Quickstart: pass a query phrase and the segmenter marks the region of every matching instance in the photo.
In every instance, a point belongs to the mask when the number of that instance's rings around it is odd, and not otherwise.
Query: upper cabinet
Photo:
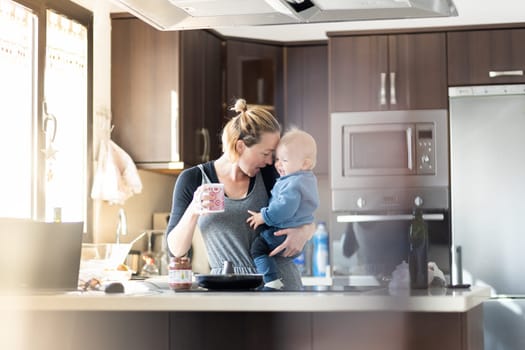
[[[444,33],[418,33],[416,34],[404,34],[331,37],[329,41],[329,52],[330,68],[329,72],[330,90],[330,112],[387,110],[432,109],[447,108],[446,51],[446,38]]]
[[[247,103],[253,105],[260,105],[266,108],[281,121],[284,109],[283,98],[283,91],[284,87],[283,80],[283,47],[278,45],[238,40],[231,39],[227,41],[227,72],[226,101],[229,107],[234,104],[236,99],[241,98],[246,99]],[[230,110],[230,117],[236,114]]]
[[[138,19],[126,18],[112,20],[112,50],[111,79],[112,121],[115,127],[112,136],[113,140],[127,151],[136,163],[180,162],[178,145],[174,149],[169,145],[179,137],[178,130],[172,123],[178,119],[179,65],[179,32],[159,32]]]
[[[222,107],[223,95],[223,84],[225,43],[219,38],[210,32],[199,30],[181,31],[181,85],[180,93],[181,101],[181,111],[180,115],[182,128],[182,148],[184,156],[184,162],[190,165],[194,165],[218,158],[221,153],[220,146],[220,132],[222,128],[224,112]]]
[[[223,112],[222,105],[224,44],[217,36],[205,31],[159,31],[135,18],[115,18],[112,22],[112,91],[113,123],[115,127],[112,135],[114,140],[128,152],[139,167],[153,170],[170,171],[216,158],[220,154],[218,137],[222,124]]]
[[[461,31],[448,33],[447,41],[448,45],[448,82],[452,86],[509,83],[525,83],[525,29],[495,29],[491,30]]]
[[[286,90],[284,128],[297,127],[310,133],[317,142],[317,162],[314,172],[318,174],[328,174],[329,146],[328,148],[329,130],[328,87],[328,45],[309,45],[307,46],[290,46],[285,49],[285,82]]]

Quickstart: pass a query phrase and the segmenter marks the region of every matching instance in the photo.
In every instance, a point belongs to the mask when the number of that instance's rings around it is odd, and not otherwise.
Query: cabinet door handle
[[[209,131],[207,128],[203,128],[204,134],[204,156],[203,161],[206,162],[210,160],[210,136]]]
[[[202,136],[203,140],[203,149],[202,154],[199,155],[198,158],[200,162],[205,162],[209,160],[209,149],[208,151],[209,145],[209,140],[208,142],[209,137],[209,133],[207,129],[205,128],[201,128],[196,131],[197,136]]]
[[[202,154],[198,157],[201,162],[205,162],[209,161],[210,157],[210,136],[209,132],[207,128],[201,128],[196,131],[197,135],[202,135],[203,139],[203,150]]]
[[[382,72],[380,75],[380,105],[386,105],[386,73]]]
[[[523,70],[510,70],[508,71],[489,71],[489,77],[492,78],[502,76],[523,76]]]
[[[394,105],[397,104],[396,93],[396,73],[394,72],[390,72],[390,104]]]

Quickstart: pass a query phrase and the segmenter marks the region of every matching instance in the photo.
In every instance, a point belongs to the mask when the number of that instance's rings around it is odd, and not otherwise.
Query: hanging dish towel
[[[129,155],[113,141],[111,139],[101,142],[99,152],[97,169],[94,176],[94,180],[91,194],[91,198],[108,201],[111,204],[123,204],[129,197],[142,191],[142,184],[136,167],[133,161]]]

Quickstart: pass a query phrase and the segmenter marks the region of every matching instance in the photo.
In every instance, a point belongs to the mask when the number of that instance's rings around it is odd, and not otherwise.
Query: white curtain
[[[54,12],[47,10],[47,35],[44,98],[47,108],[47,114],[43,116],[47,120],[46,139],[46,219],[53,219],[56,215],[56,209],[60,210],[62,221],[84,221],[84,210],[86,194],[86,169],[87,91],[87,29],[78,23]]]
[[[30,217],[31,213],[32,179],[32,163],[33,141],[32,129],[34,121],[33,105],[34,97],[33,77],[34,65],[34,29],[36,25],[36,17],[27,9],[9,0],[0,0],[0,165],[0,216],[21,217]]]

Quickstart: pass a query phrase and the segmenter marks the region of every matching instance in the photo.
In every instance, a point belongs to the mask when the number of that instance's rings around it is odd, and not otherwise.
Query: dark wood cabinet
[[[525,29],[495,29],[493,30],[481,30],[449,32],[447,36],[448,54],[448,81],[451,86],[509,83],[525,83]]]
[[[136,163],[164,162],[177,160],[172,157],[170,146],[171,139],[179,136],[173,134],[178,131],[172,128],[172,110],[173,104],[179,102],[173,100],[179,91],[179,32],[160,32],[140,20],[132,18],[119,18],[112,21],[112,55],[111,78],[112,120],[114,127],[112,134],[112,139],[128,153]]]
[[[169,349],[250,349],[254,350],[265,349],[284,349],[288,350],[301,349],[317,350],[336,349],[397,350],[442,350],[482,350],[484,346],[483,333],[483,307],[479,305],[466,312],[413,312],[391,311],[317,312],[169,312]],[[195,337],[185,336],[199,331],[207,336]],[[231,337],[224,336],[233,329],[237,330],[236,335]],[[265,336],[261,338],[260,329],[265,328]],[[348,299],[360,297],[348,295]],[[399,301],[401,306],[405,301]]]
[[[285,129],[295,126],[308,132],[316,139],[318,151],[317,162],[314,172],[318,174],[328,174],[329,142],[328,76],[328,45],[310,45],[308,46],[290,46],[285,49],[285,97],[285,112],[284,125]]]
[[[167,171],[168,164],[183,162],[185,167],[216,158],[220,153],[219,134],[222,126],[223,112],[222,108],[223,74],[223,41],[210,32],[204,31],[159,31],[135,18],[115,18],[112,22],[112,98],[114,131],[112,135],[114,140],[129,153],[139,167]]]
[[[283,78],[284,74],[283,69],[283,47],[278,45],[230,39],[227,42],[226,64],[227,68],[226,101],[228,107],[232,107],[236,99],[241,98],[245,98],[248,104],[255,104],[264,106],[268,109],[282,122],[283,116],[284,106],[283,102],[284,90]],[[235,116],[235,112],[229,111],[229,117]]]
[[[224,42],[219,38],[210,32],[198,30],[181,32],[181,81],[180,90],[181,104],[182,146],[185,164],[193,165],[218,158],[221,153],[220,146],[220,135],[224,112],[222,107]]]
[[[105,295],[69,295],[57,301],[51,296],[37,295],[34,302],[26,301],[29,297],[13,297],[3,296],[3,334],[0,343],[3,349],[30,350],[68,349],[91,350],[95,341],[100,349],[121,349],[134,350],[151,349],[166,350],[239,349],[264,350],[268,349],[303,350],[323,350],[340,349],[393,350],[480,350],[484,348],[483,319],[483,306],[479,305],[465,312],[346,311],[334,311],[332,299],[321,292],[316,298],[326,300],[329,311],[281,312],[271,311],[228,311],[229,305],[235,303],[251,303],[252,307],[272,299],[284,299],[280,293],[260,294],[263,301],[254,300],[245,293],[233,292],[220,292],[222,300],[199,291],[192,291],[193,296],[212,309],[224,309],[224,311],[203,311],[206,306],[197,307],[200,311],[157,310],[164,300],[173,300],[173,304],[183,309],[176,293],[159,289],[154,297],[147,294],[115,295],[104,303],[95,302],[96,306],[91,309],[78,309],[75,298],[108,299]],[[356,292],[347,292],[345,304],[355,305],[356,309],[364,309],[373,302],[367,298],[374,298]],[[392,296],[392,303],[398,302],[400,308],[413,301],[410,297]],[[124,308],[137,310],[136,303],[144,307],[151,302],[154,310],[130,311]],[[308,297],[299,294],[290,303],[297,304]],[[109,309],[115,307],[113,311],[101,311],[100,304]],[[70,311],[53,311],[49,308],[64,308]],[[188,309],[195,308],[196,302],[189,302]],[[65,306],[59,305],[61,300],[68,300]],[[442,296],[458,303],[452,296]],[[7,305],[12,299],[16,301],[14,305]],[[283,301],[269,302],[274,305]]]
[[[284,109],[283,98],[283,46],[238,40],[223,40],[212,32],[203,30],[175,31],[161,32],[133,17],[117,17],[112,20],[112,98],[114,131],[111,137],[128,152],[140,168],[171,172],[166,166],[186,167],[217,158],[221,153],[220,134],[228,113],[226,107],[233,104],[236,98],[246,98],[249,104],[259,104],[268,108],[281,121]]]
[[[329,72],[330,90],[330,108],[331,112],[354,111],[423,109],[447,108],[446,53],[446,38],[444,33],[415,33],[413,34],[404,34],[331,37],[329,41],[329,52],[330,68]]]

